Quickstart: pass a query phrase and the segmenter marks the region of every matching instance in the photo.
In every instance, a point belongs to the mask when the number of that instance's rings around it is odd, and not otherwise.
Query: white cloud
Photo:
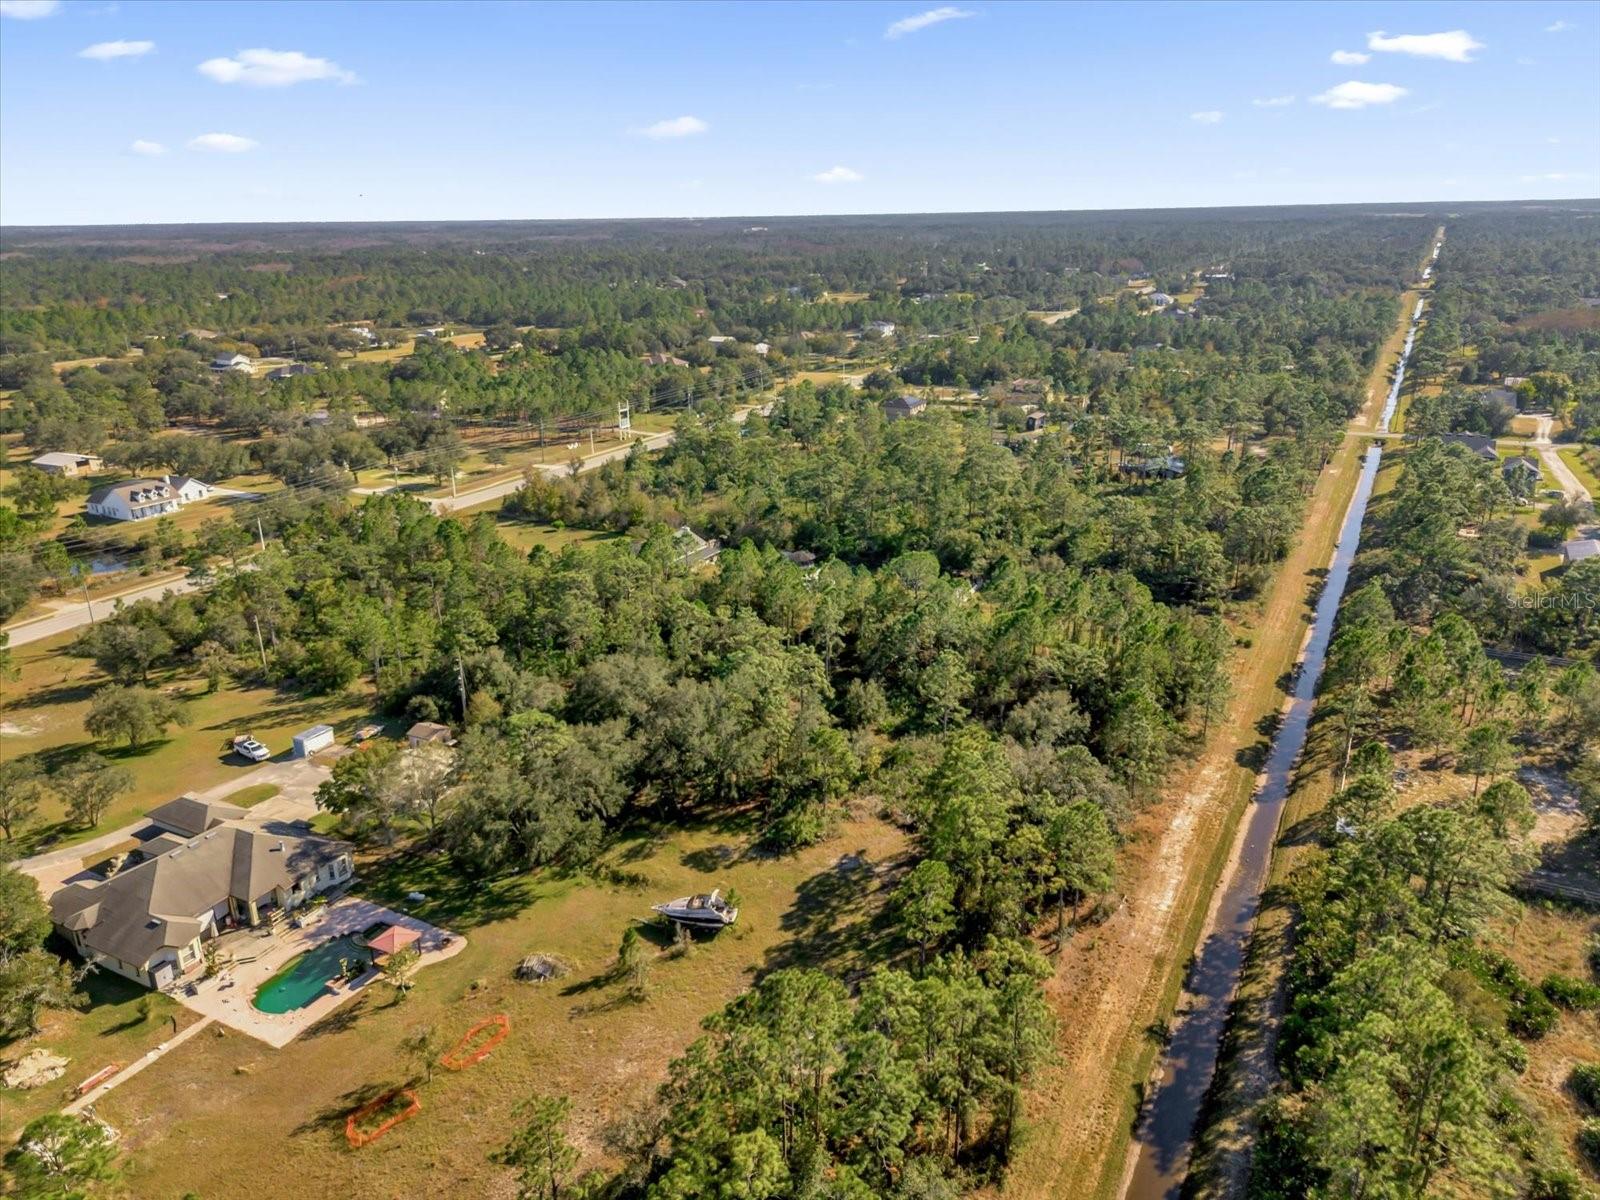
[[[257,148],[259,143],[247,137],[229,133],[206,133],[191,139],[187,144],[191,150],[225,153],[241,153]]]
[[[1196,123],[1212,125],[1220,123],[1225,115],[1219,110],[1206,110],[1190,113],[1190,119]]]
[[[1367,39],[1367,49],[1380,52],[1397,53],[1463,63],[1471,62],[1473,53],[1484,48],[1484,44],[1478,41],[1464,29],[1430,34],[1407,34],[1388,36],[1382,31],[1370,33]]]
[[[1558,20],[1549,25],[1544,28],[1544,32],[1549,33],[1558,33],[1570,30],[1576,27],[1564,20]]]
[[[326,59],[309,56],[300,51],[284,51],[257,48],[241,50],[235,58],[220,57],[207,60],[198,65],[196,70],[217,82],[258,87],[282,87],[310,81],[331,80],[346,84],[358,82],[355,74]]]
[[[0,0],[0,16],[23,20],[39,19],[50,16],[60,10],[59,0]]]
[[[836,165],[811,177],[817,182],[830,185],[834,184],[853,183],[862,181],[865,177],[860,173],[843,165]]]
[[[140,41],[117,40],[92,44],[79,52],[78,57],[97,60],[109,60],[146,55],[155,49],[155,42],[146,40]]]
[[[977,15],[974,11],[961,9],[950,4],[926,11],[922,13],[895,21],[886,28],[884,37],[891,40],[904,36],[947,21],[971,18]]]
[[[1253,106],[1261,108],[1268,108],[1283,107],[1291,105],[1295,102],[1296,97],[1290,93],[1285,95],[1252,99]]]
[[[1330,60],[1333,64],[1350,66],[1366,64],[1371,59],[1370,55],[1356,51],[1336,50],[1330,56]]]
[[[1357,81],[1347,81],[1311,98],[1312,102],[1336,109],[1359,109],[1375,105],[1389,104],[1407,95],[1407,89],[1394,84]]]
[[[694,116],[686,115],[674,118],[662,120],[637,131],[644,136],[656,139],[673,139],[697,135],[708,131],[710,127],[706,121]]]
[[[136,139],[131,144],[129,148],[131,152],[145,156],[158,156],[166,153],[166,147],[160,143],[143,139]]]

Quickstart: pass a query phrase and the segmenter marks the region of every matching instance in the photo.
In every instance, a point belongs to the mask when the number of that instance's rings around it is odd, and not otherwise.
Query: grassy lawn
[[[168,998],[108,972],[96,972],[85,978],[83,989],[90,1003],[82,1012],[46,1012],[40,1033],[0,1049],[0,1060],[8,1062],[39,1046],[70,1059],[64,1075],[52,1083],[25,1091],[0,1088],[0,1138],[9,1146],[23,1124],[68,1102],[78,1084],[109,1064],[131,1064],[175,1032],[197,1020],[197,1015]]]
[[[1593,497],[1600,499],[1600,476],[1596,474],[1600,467],[1592,464],[1595,452],[1576,447],[1561,447],[1556,450],[1559,456]]]
[[[768,857],[754,850],[744,828],[638,833],[610,850],[595,877],[527,876],[483,884],[462,878],[442,856],[406,855],[364,864],[357,892],[413,911],[467,936],[467,947],[455,957],[419,971],[411,996],[397,1004],[380,984],[279,1052],[234,1032],[204,1033],[102,1100],[98,1111],[122,1132],[131,1161],[126,1184],[138,1196],[277,1197],[288,1178],[306,1195],[415,1196],[420,1179],[451,1180],[450,1195],[505,1195],[506,1174],[487,1157],[508,1138],[512,1108],[535,1090],[571,1096],[572,1133],[588,1164],[607,1162],[601,1127],[662,1083],[666,1064],[698,1034],[700,1022],[767,970],[809,962],[843,974],[880,960],[894,948],[877,916],[904,850],[904,834],[874,818],[847,821],[828,842],[790,857]],[[447,1047],[478,1021],[499,1012],[510,1017],[511,1036],[483,1062],[459,1073],[442,1070],[416,1084],[424,1111],[375,1144],[353,1152],[345,1146],[343,1122],[350,1109],[416,1076],[397,1046],[412,1028],[432,1024]],[[648,944],[660,949],[644,1000],[629,999],[609,975],[621,934],[657,900],[715,886],[739,891],[743,916],[736,927],[677,956],[659,925],[643,926]],[[572,967],[567,977],[540,985],[516,981],[515,962],[532,951],[555,954]],[[840,870],[845,854],[860,854],[878,870]],[[428,895],[422,905],[404,905],[411,890]]]
[[[100,751],[133,773],[135,787],[116,801],[98,830],[115,829],[181,793],[211,788],[243,775],[251,767],[230,755],[225,746],[234,734],[248,729],[275,751],[287,751],[291,735],[316,722],[328,722],[345,733],[368,717],[373,704],[365,688],[334,697],[300,697],[270,687],[230,684],[208,696],[203,680],[184,670],[152,673],[151,685],[183,698],[191,724],[173,728],[165,739],[137,751],[120,748]],[[52,770],[98,748],[81,725],[95,690],[109,682],[91,661],[65,652],[75,635],[67,634],[19,647],[13,655],[21,676],[6,683],[0,717],[5,757],[27,756]],[[62,799],[52,793],[41,808],[41,823],[21,839],[23,852],[85,839],[98,831],[66,827]]]
[[[248,786],[227,794],[222,799],[227,803],[244,808],[252,807],[279,794],[282,789],[276,784],[257,784]]]

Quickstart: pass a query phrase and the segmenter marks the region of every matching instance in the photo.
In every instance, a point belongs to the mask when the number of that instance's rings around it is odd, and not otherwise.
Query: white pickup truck
[[[232,742],[234,752],[244,758],[254,762],[264,761],[271,757],[271,753],[265,745],[249,734],[242,734],[235,737]]]

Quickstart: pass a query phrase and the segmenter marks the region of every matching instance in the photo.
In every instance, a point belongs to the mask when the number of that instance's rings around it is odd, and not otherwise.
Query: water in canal
[[[1239,854],[1219,900],[1215,923],[1197,952],[1184,992],[1188,1007],[1174,1029],[1164,1055],[1162,1074],[1141,1119],[1136,1136],[1136,1158],[1124,1192],[1124,1200],[1175,1200],[1181,1193],[1201,1105],[1213,1077],[1219,1048],[1258,908],[1294,766],[1303,748],[1333,626],[1359,540],[1362,523],[1381,459],[1382,447],[1375,443],[1366,452],[1357,486],[1347,510],[1282,723],[1274,737],[1259,788],[1248,811]],[[1413,312],[1399,363],[1379,421],[1380,431],[1389,430],[1425,303],[1419,299]]]

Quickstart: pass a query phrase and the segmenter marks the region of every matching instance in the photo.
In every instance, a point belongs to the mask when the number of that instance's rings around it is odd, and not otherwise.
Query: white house
[[[736,338],[726,335],[712,335],[707,338],[708,342],[713,345],[720,345],[734,342]]]
[[[220,354],[216,356],[211,364],[211,370],[221,372],[235,371],[248,374],[253,372],[254,365],[251,359],[242,354]]]
[[[764,357],[768,355],[771,348],[769,343],[763,341],[755,343],[752,348],[757,355]]]
[[[69,452],[50,452],[39,455],[30,461],[30,465],[39,470],[49,474],[73,477],[86,473],[92,473],[103,469],[104,462],[99,456]]]
[[[214,490],[212,485],[193,477],[177,475],[168,475],[163,477],[163,481],[168,487],[173,489],[181,503],[189,503],[204,499],[212,494]]]
[[[896,330],[896,323],[880,320],[869,322],[867,329],[872,332],[882,337],[890,337],[894,335]]]
[[[124,521],[136,521],[175,512],[180,508],[182,502],[177,493],[165,480],[141,479],[106,486],[94,490],[88,496],[86,509],[89,514]]]

